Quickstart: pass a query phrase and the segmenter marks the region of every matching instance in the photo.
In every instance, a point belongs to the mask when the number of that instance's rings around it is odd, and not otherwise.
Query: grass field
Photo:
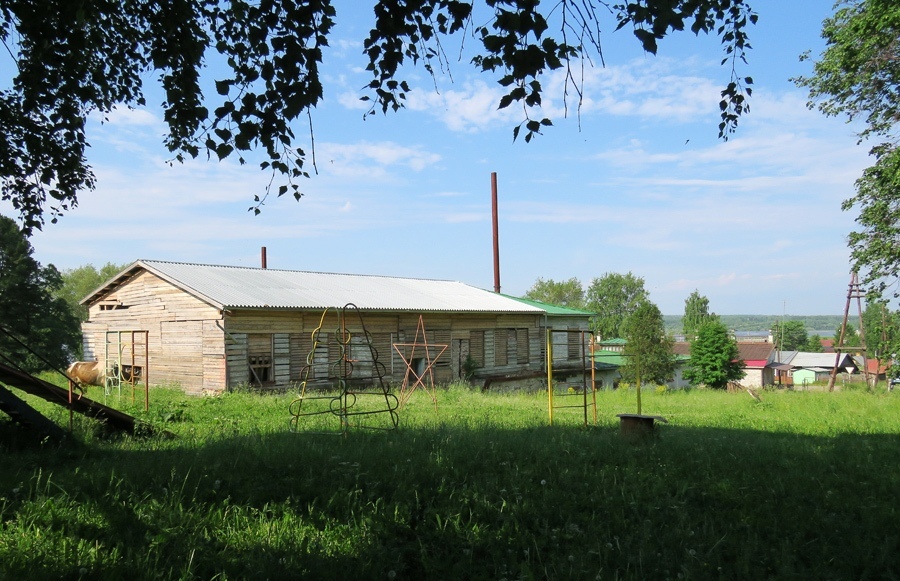
[[[549,427],[545,394],[483,394],[457,386],[438,392],[438,411],[420,391],[400,413],[400,429],[390,432],[352,431],[344,437],[305,433],[336,427],[336,420],[322,416],[301,422],[299,434],[288,431],[290,395],[226,394],[220,397],[188,398],[171,389],[153,389],[150,412],[114,396],[108,402],[168,430],[178,437],[106,437],[90,420],[76,419],[73,442],[61,448],[29,444],[14,426],[0,422],[0,579],[765,579],[898,579],[900,564],[900,392],[763,392],[759,403],[746,394],[699,390],[643,394],[643,412],[667,417],[658,438],[634,445],[620,438],[616,413],[635,411],[635,394],[626,390],[598,393],[599,423],[585,429],[576,411],[558,410]],[[64,426],[68,412],[41,406]]]

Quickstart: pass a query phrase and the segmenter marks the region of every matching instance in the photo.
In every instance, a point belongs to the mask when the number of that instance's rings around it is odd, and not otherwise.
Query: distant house
[[[745,376],[739,383],[745,387],[761,387],[774,384],[776,360],[776,351],[773,344],[769,342],[738,342],[739,357],[744,361]]]
[[[785,351],[779,350],[776,354],[776,364],[774,365],[775,379],[774,384],[781,387],[792,387],[794,380],[792,373],[793,369],[789,362],[795,357],[798,352],[794,350],[790,351]]]
[[[467,360],[474,361],[476,381],[513,382],[539,375],[545,364],[547,330],[557,331],[553,338],[561,347],[553,353],[572,368],[581,364],[583,349],[578,331],[588,329],[590,312],[553,309],[451,281],[311,272],[137,260],[82,300],[89,310],[89,319],[82,325],[84,349],[87,358],[101,361],[120,356],[121,345],[113,345],[125,332],[145,333],[151,382],[177,384],[190,393],[219,392],[238,385],[253,384],[263,387],[285,387],[297,382],[311,361],[317,371],[309,378],[313,384],[330,385],[329,365],[345,356],[361,376],[383,368],[387,382],[401,382],[409,370],[407,357],[417,373],[424,371],[424,358],[421,349],[414,358],[409,344],[415,341],[421,317],[430,345],[447,345],[446,351],[433,365],[434,380],[446,383],[463,375]],[[343,328],[337,314],[349,303],[355,306],[347,310]]]
[[[833,370],[836,366],[839,373],[857,373],[860,369],[850,354],[842,353],[839,357],[834,353],[793,352],[790,357],[786,357],[784,363],[791,366],[791,374],[794,386],[798,387],[811,384],[817,381],[828,381]]]
[[[756,341],[743,342],[738,340],[737,344],[740,358],[744,361],[744,377],[739,383],[745,387],[760,387],[774,384],[775,370],[777,365],[775,348],[771,343]],[[673,353],[685,357],[690,357],[690,343],[682,342],[673,344]]]
[[[878,380],[886,379],[887,367],[884,361],[880,361],[873,358],[867,358],[866,362],[868,374]],[[862,368],[862,358],[858,356],[853,358],[860,369]]]

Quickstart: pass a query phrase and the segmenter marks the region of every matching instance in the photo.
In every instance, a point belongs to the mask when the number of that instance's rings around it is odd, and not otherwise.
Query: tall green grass
[[[290,395],[225,394],[219,397],[189,398],[172,389],[153,389],[149,413],[125,397],[108,401],[176,434],[176,439],[108,436],[87,420],[77,420],[71,446],[30,445],[0,421],[0,577],[84,579],[243,579],[247,578],[378,579],[703,579],[768,578],[877,579],[899,577],[900,394],[846,392],[764,392],[759,403],[744,393],[644,391],[644,412],[668,418],[656,438],[635,446],[619,437],[616,413],[634,412],[635,394],[626,390],[598,393],[599,423],[585,428],[577,410],[557,410],[549,427],[546,394],[491,394],[456,386],[437,392],[437,411],[426,392],[417,392],[401,413],[398,431],[351,430],[346,436],[316,434],[337,428],[336,419],[325,416],[302,418],[299,434],[288,431]],[[64,426],[69,419],[65,410],[44,406]]]

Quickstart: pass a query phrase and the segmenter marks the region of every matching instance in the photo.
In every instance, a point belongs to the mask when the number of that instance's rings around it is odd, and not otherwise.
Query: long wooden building
[[[513,298],[452,281],[310,272],[137,260],[82,300],[89,309],[89,319],[82,325],[85,357],[98,361],[147,364],[151,384],[177,384],[190,393],[219,392],[242,384],[284,388],[305,378],[326,386],[330,380],[329,366],[341,359],[352,361],[355,374],[363,378],[379,368],[388,382],[399,383],[411,369],[420,374],[430,362],[436,382],[449,382],[474,369],[474,380],[488,383],[515,382],[538,379],[546,364],[547,330],[552,330],[554,368],[575,368],[582,359],[584,344],[580,331],[587,330],[591,313]]]

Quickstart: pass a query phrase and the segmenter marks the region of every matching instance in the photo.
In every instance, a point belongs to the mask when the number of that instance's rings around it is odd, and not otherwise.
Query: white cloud
[[[328,164],[335,166],[335,171],[341,171],[341,168],[352,168],[373,163],[377,166],[383,167],[396,166],[405,167],[418,172],[439,162],[442,157],[438,154],[430,152],[419,146],[406,146],[391,142],[369,142],[363,141],[355,143],[323,143],[317,147],[317,157],[323,165]]]
[[[350,90],[344,91],[338,94],[337,100],[339,104],[348,109],[359,111],[367,111],[371,106],[371,102],[367,101],[361,100],[362,95],[357,91]]]
[[[602,113],[618,116],[628,116],[682,123],[705,117],[716,111],[721,88],[716,82],[704,77],[687,75],[672,75],[672,59],[636,59],[626,65],[586,68],[583,78],[577,78],[584,95],[579,114],[586,116]],[[513,126],[524,119],[524,113],[518,103],[498,110],[500,100],[507,90],[493,81],[485,82],[481,76],[470,74],[466,80],[454,83],[442,76],[438,89],[430,89],[426,83],[422,88],[415,87],[407,93],[406,109],[423,112],[437,119],[452,131],[474,133],[501,126]],[[532,118],[560,119],[578,114],[577,96],[570,81],[567,89],[565,70],[550,72],[544,79],[543,104],[531,113]],[[339,93],[338,100],[343,107],[355,110],[364,110],[370,107],[370,102],[360,101],[359,91],[350,90]],[[692,62],[690,67],[680,62],[679,70],[689,70],[697,64]],[[563,101],[564,91],[568,91],[568,109]]]
[[[718,111],[717,105],[721,88],[711,79],[689,73],[700,65],[692,59],[674,65],[673,59],[663,58],[635,59],[624,65],[585,68],[582,79],[580,71],[575,81],[580,84],[583,96],[580,111],[583,117],[601,113],[616,116],[628,116],[682,123],[709,116],[711,111]],[[549,76],[543,101],[544,114],[552,118],[561,118],[566,112],[561,96],[566,88],[566,72],[560,69]],[[570,79],[568,90],[569,99],[567,111],[570,117],[578,113],[577,95]],[[673,67],[678,69],[681,74],[672,74]]]
[[[100,115],[96,113],[91,116],[96,120],[104,122],[106,124],[114,126],[127,126],[150,127],[162,126],[162,120],[146,108],[130,108],[123,106],[115,106],[104,119],[100,119]]]
[[[461,84],[461,89],[450,89],[439,92],[424,90],[413,90],[408,95],[407,108],[414,111],[424,111],[437,118],[448,128],[453,131],[474,133],[494,127],[498,124],[508,124],[518,119],[513,107],[502,109],[497,108],[503,92],[499,86],[490,86],[480,80]]]

